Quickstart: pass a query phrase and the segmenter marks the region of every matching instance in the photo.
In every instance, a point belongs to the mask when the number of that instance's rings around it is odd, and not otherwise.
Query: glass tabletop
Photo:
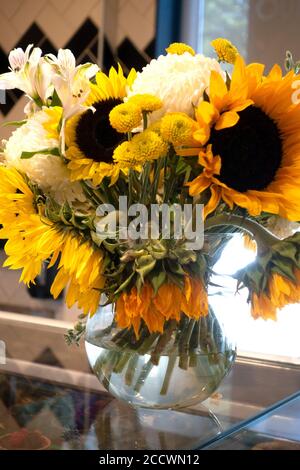
[[[243,433],[247,438],[257,432],[266,432],[261,423],[256,430],[255,417],[268,413],[269,408],[299,390],[300,370],[297,365],[285,364],[275,361],[256,361],[240,357],[215,394],[201,404],[175,411],[165,410],[134,409],[127,404],[111,397],[102,387],[90,370],[83,347],[68,347],[63,340],[64,328],[46,324],[42,327],[34,322],[24,325],[20,322],[12,326],[11,321],[3,324],[0,320],[1,335],[7,346],[7,360],[0,367],[0,449],[65,449],[69,450],[84,449],[110,450],[155,449],[178,449],[193,450],[220,443],[219,439],[250,420],[251,424]],[[290,439],[280,428],[283,419],[278,421],[277,435]],[[235,438],[227,444],[233,447],[237,444]]]
[[[267,410],[261,415],[244,424],[240,425],[236,431],[230,432],[225,436],[220,435],[219,438],[204,447],[205,449],[214,450],[224,450],[228,449],[235,450],[300,450],[300,392],[294,396],[291,396]]]

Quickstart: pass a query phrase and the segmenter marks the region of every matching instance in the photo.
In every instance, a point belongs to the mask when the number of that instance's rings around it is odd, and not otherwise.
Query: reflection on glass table
[[[43,365],[31,364],[24,361],[10,360],[0,368],[0,448],[8,449],[115,449],[119,450],[132,449],[198,449],[215,440],[246,420],[252,419],[271,405],[297,390],[299,385],[300,371],[294,367],[244,361],[240,359],[215,395],[201,405],[176,411],[135,409],[122,402],[110,397],[108,393],[101,389],[95,377],[89,373]],[[295,435],[285,435],[289,439],[295,439]],[[267,432],[262,425],[258,431]],[[282,415],[282,421],[286,421],[286,416]],[[273,384],[281,384],[275,388]],[[278,427],[278,437],[281,431]],[[289,415],[293,416],[293,409]]]
[[[300,392],[294,396],[287,399],[266,411],[260,416],[241,426],[236,431],[229,433],[225,436],[218,439],[204,447],[209,450],[224,450],[228,449],[235,450],[300,450]]]

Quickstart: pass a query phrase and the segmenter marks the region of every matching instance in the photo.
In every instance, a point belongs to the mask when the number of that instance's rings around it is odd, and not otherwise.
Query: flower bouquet
[[[267,75],[262,64],[247,64],[228,40],[220,38],[212,42],[217,59],[196,54],[192,48],[182,43],[171,44],[163,55],[138,72],[132,69],[126,78],[120,65],[105,74],[94,64],[77,65],[70,50],[59,50],[58,55],[42,55],[40,48],[15,49],[9,54],[10,72],[0,76],[0,89],[19,88],[28,96],[24,120],[10,123],[17,128],[3,145],[0,173],[0,237],[7,240],[5,266],[22,271],[20,280],[27,284],[34,283],[44,264],[58,267],[51,291],[55,299],[64,291],[67,305],[77,304],[82,311],[78,324],[66,335],[68,342],[77,341],[86,332],[86,346],[90,362],[99,379],[111,393],[136,405],[165,408],[186,405],[207,398],[216,388],[234,361],[235,347],[209,302],[208,291],[213,284],[214,268],[231,236],[238,233],[258,251],[255,261],[235,274],[237,290],[248,289],[252,316],[276,319],[276,310],[300,299],[300,235],[295,231],[300,215],[300,107],[295,86],[297,68],[289,52],[286,60],[287,74],[276,64]],[[231,74],[223,70],[222,61],[233,65]]]

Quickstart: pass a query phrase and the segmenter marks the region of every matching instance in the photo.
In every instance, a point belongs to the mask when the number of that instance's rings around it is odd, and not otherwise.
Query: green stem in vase
[[[159,338],[155,347],[155,348],[151,354],[151,361],[154,365],[158,365],[161,354],[166,346],[170,340],[172,336],[173,331],[177,328],[177,324],[176,320],[170,320],[164,332]]]
[[[197,354],[193,352],[191,352],[189,358],[189,362],[188,367],[195,368],[197,365]]]
[[[143,367],[141,372],[136,383],[134,387],[134,391],[138,393],[139,393],[147,378],[151,371],[154,366],[153,361],[152,363],[151,358]]]
[[[206,319],[207,323],[207,328],[206,343],[208,351],[209,352],[211,353],[216,352],[215,344],[213,334],[213,329],[215,321],[215,318],[210,314],[209,314]]]
[[[197,350],[197,349],[199,346],[199,338],[200,324],[200,320],[197,320],[195,323],[190,342],[190,349],[193,350]]]
[[[128,362],[132,356],[132,353],[130,352],[124,352],[119,360],[115,365],[113,371],[115,373],[121,373]]]
[[[128,331],[127,329],[123,329],[119,331],[112,337],[111,341],[115,343],[116,344],[118,344],[118,341],[125,337],[128,333]]]
[[[111,376],[113,372],[115,366],[119,359],[119,353],[114,351],[110,351],[110,353],[108,356],[107,360],[102,367],[102,373],[103,379],[102,383],[104,387],[108,390],[109,388]]]
[[[133,355],[132,355],[128,363],[128,365],[125,374],[125,382],[127,386],[131,386],[135,372],[137,364],[139,359],[139,355],[137,353]]]
[[[186,370],[188,369],[189,361],[189,356],[190,342],[194,328],[197,321],[192,319],[193,320],[190,320],[186,329],[187,330],[183,332],[183,334],[179,343],[179,367],[182,369]]]
[[[177,355],[178,354],[174,353],[168,358],[168,364],[163,383],[160,393],[160,395],[165,395],[167,394],[172,375],[177,359]]]
[[[153,344],[157,339],[159,337],[159,333],[153,333],[148,336],[138,348],[137,351],[140,355],[143,355],[149,352],[150,349]]]

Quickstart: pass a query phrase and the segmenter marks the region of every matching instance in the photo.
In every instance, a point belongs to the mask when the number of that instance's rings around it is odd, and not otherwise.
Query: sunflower
[[[236,205],[248,210],[249,215],[257,216],[264,212],[278,214],[292,222],[300,219],[300,132],[300,106],[292,104],[292,85],[294,78],[293,71],[283,77],[279,67],[275,65],[267,77],[263,77],[263,67],[259,64],[251,64],[246,67],[241,57],[237,57],[229,91],[221,76],[212,72],[210,84],[210,102],[202,102],[196,112],[199,129],[192,135],[203,146],[199,155],[199,163],[204,170],[189,184],[191,195],[198,195],[210,187],[211,197],[205,209],[206,216],[213,211],[222,199],[231,209]],[[189,154],[187,149],[184,153]]]
[[[295,303],[299,303],[300,299],[300,270],[295,268],[294,273],[295,278],[293,281],[284,276],[277,273],[272,273],[265,290],[258,293],[253,292],[250,298],[251,300],[251,313],[254,318],[272,319],[276,321],[277,313],[277,309],[282,309],[284,306]]]
[[[85,241],[80,235],[72,232],[64,227],[56,225],[44,216],[42,205],[37,206],[35,202],[35,196],[22,175],[14,168],[0,167],[0,222],[3,227],[0,232],[0,239],[7,239],[5,250],[7,258],[3,265],[12,269],[22,269],[20,280],[28,285],[35,282],[35,278],[40,274],[44,262],[50,260],[49,267],[53,266],[60,256],[59,270],[51,289],[55,297],[59,295],[62,289],[68,286],[66,300],[69,307],[78,301],[79,307],[83,309],[84,313],[94,313],[98,307],[100,295],[99,289],[103,286],[102,267],[103,256],[101,251],[93,246],[90,241]]]
[[[85,111],[72,117],[67,121],[65,131],[67,148],[66,155],[67,159],[70,160],[68,166],[71,171],[71,176],[72,180],[86,179],[91,179],[95,185],[99,185],[104,177],[110,177],[113,184],[118,179],[120,167],[113,162],[112,156],[115,148],[125,140],[125,135],[112,127],[109,120],[109,115],[113,108],[123,103],[123,100],[126,95],[127,87],[130,87],[135,77],[135,71],[132,70],[126,80],[120,65],[117,72],[112,66],[108,76],[102,72],[98,72],[96,76],[96,84],[91,84],[91,91],[86,103],[89,108]]]
[[[238,281],[239,288],[246,287],[249,292],[249,301],[251,301],[251,313],[254,318],[276,319],[277,309],[281,309],[286,305],[300,302],[300,233],[296,232],[295,234],[282,240],[276,242],[264,252],[264,256],[255,258],[257,259],[245,268],[237,272],[234,276]]]
[[[3,227],[0,232],[0,237],[7,240],[5,247],[5,251],[8,256],[3,265],[12,269],[22,269],[20,280],[27,284],[34,283],[35,278],[40,272],[42,267],[42,263],[50,257],[53,251],[60,248],[62,243],[62,235],[55,230],[52,223],[40,216],[35,206],[33,193],[22,176],[16,169],[0,167],[0,221]],[[40,240],[45,237],[47,238],[47,242],[40,250],[39,245]]]
[[[101,294],[100,290],[104,285],[104,280],[102,273],[103,257],[101,251],[96,249],[90,242],[81,240],[77,237],[69,236],[66,240],[62,251],[60,261],[58,266],[59,270],[51,287],[51,292],[54,298],[57,298],[63,289],[67,287],[66,298],[67,307],[70,307],[77,302],[80,309],[82,309],[84,314],[94,314],[98,308]]]
[[[167,320],[173,319],[179,321],[182,313],[191,318],[198,320],[200,316],[206,316],[208,313],[208,307],[207,294],[202,281],[185,276],[184,290],[173,284],[163,284],[155,295],[153,288],[149,283],[146,282],[139,293],[135,287],[128,293],[123,293],[116,303],[116,320],[120,328],[126,328],[133,327],[136,335],[138,337],[142,319],[150,332],[158,332],[163,333],[164,325]]]

